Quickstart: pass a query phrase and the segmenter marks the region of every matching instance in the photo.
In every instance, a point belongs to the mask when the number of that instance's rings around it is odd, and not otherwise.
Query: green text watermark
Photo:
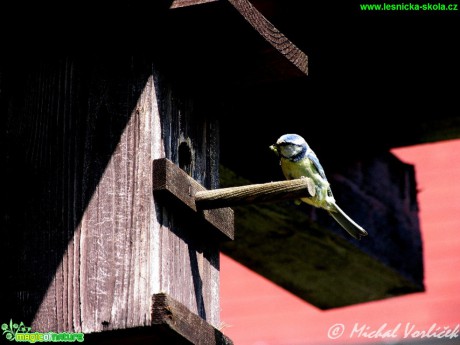
[[[418,3],[407,2],[389,3],[384,2],[380,3],[363,3],[359,4],[360,11],[403,11],[410,12],[408,11],[429,12],[448,12],[459,11],[459,7],[457,3],[426,2],[416,2]]]
[[[7,340],[19,342],[26,342],[30,343],[43,342],[84,342],[84,333],[74,333],[60,332],[62,333],[48,332],[44,333],[38,332],[31,332],[31,327],[25,326],[23,322],[15,323],[11,319],[9,323],[3,323],[1,326],[3,333]]]

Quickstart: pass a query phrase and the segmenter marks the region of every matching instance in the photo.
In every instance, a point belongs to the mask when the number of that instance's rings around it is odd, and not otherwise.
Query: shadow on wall
[[[4,270],[0,320],[15,320],[30,325],[55,275],[73,235],[117,145],[149,75],[149,71],[136,68],[134,62],[121,59],[117,61],[73,59],[66,58],[42,61],[13,62],[2,76],[2,116],[5,122],[5,154],[2,159],[5,170],[4,199],[2,217],[2,251]],[[56,310],[63,307],[56,304]],[[63,297],[69,292],[62,291]]]

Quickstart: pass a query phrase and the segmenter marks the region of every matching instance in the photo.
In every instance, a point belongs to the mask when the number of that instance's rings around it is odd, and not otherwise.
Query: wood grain
[[[170,4],[170,9],[192,6],[203,4],[211,2],[220,1],[218,0],[173,0],[171,6]]]
[[[207,209],[252,204],[306,198],[314,196],[316,191],[313,181],[307,178],[284,181],[280,181],[261,184],[255,184],[243,186],[223,188],[214,190],[204,191],[198,191],[195,195],[195,201],[199,208]]]
[[[215,344],[230,345],[234,343],[218,330],[208,324],[202,319],[189,311],[185,306],[171,298],[166,294],[161,293],[153,295],[153,302],[152,321],[153,325],[161,325],[175,334],[180,335],[181,339],[176,341],[186,344],[204,344],[211,345]],[[178,342],[174,342],[176,345]]]
[[[271,23],[247,0],[228,0],[238,11],[259,33],[269,43],[292,63],[302,72],[308,76],[308,56],[303,52]]]
[[[152,324],[147,327],[89,334],[85,334],[85,341],[91,344],[112,345],[123,345],[127,344],[132,345],[152,344],[159,345],[190,345],[194,344],[213,345],[229,345],[233,344],[231,340],[223,334],[220,330],[213,327],[201,318],[192,312],[184,305],[165,293],[153,294],[151,301],[152,307]]]
[[[5,230],[1,253],[10,262],[2,297],[1,317],[23,322],[39,332],[97,332],[127,329],[152,325],[152,294],[164,292],[211,325],[219,327],[219,251],[217,243],[200,234],[199,223],[185,217],[152,194],[152,159],[167,157],[206,188],[216,188],[218,184],[217,125],[199,105],[199,101],[157,69],[155,62],[145,58],[119,57],[94,57],[88,58],[73,58],[35,60],[25,68],[19,63],[10,65],[6,76],[2,75],[2,85],[8,96],[1,108],[6,123],[5,172],[9,184],[4,188],[8,202],[1,219]]]

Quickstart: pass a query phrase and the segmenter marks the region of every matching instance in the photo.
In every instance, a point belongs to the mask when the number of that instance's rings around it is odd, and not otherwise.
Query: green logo
[[[45,333],[35,332],[30,332],[32,327],[26,327],[22,321],[18,324],[10,320],[9,324],[3,323],[1,326],[3,333],[7,340],[19,342],[27,342],[31,343],[40,342],[84,342],[84,333],[65,333],[67,332],[59,333],[49,332]]]
[[[26,327],[22,321],[20,324],[14,323],[11,319],[9,325],[5,323],[1,326],[2,332],[3,330],[3,335],[5,335],[7,340],[13,341],[15,338],[15,336],[18,332],[27,333],[31,330],[31,327]]]

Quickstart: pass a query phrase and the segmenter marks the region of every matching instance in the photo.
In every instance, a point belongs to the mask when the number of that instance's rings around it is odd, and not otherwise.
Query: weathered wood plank
[[[150,169],[153,141],[160,133],[154,130],[161,124],[156,104],[154,81],[154,77],[147,74],[136,76],[128,66],[120,65],[112,85],[100,85],[99,75],[93,75],[94,83],[90,90],[90,105],[88,117],[88,127],[96,129],[95,133],[91,133],[96,141],[102,134],[97,122],[111,126],[103,118],[111,117],[116,121],[126,115],[127,122],[92,196],[74,236],[80,243],[80,269],[76,272],[81,282],[80,291],[82,311],[81,326],[84,332],[129,328],[144,325],[148,322],[150,304],[142,297],[151,294],[153,281],[159,278],[151,275],[155,254],[153,250],[152,215],[155,211],[152,195],[147,190],[151,188]],[[91,166],[90,160],[98,158],[88,155],[86,166]],[[98,141],[85,144],[93,151],[92,146],[98,145]],[[130,90],[138,90],[134,95]],[[110,127],[106,130],[110,133]]]
[[[220,323],[219,282],[219,248],[214,239],[202,235],[196,236],[201,231],[196,227],[203,226],[179,213],[154,195],[156,211],[154,233],[157,234],[154,251],[162,253],[158,259],[159,275],[158,284],[154,288],[153,293],[165,292],[217,328]],[[213,110],[208,99],[193,97],[194,93],[180,88],[176,88],[172,81],[160,75],[155,82],[158,95],[158,112],[161,118],[161,143],[164,154],[154,155],[152,159],[166,158],[174,163],[205,188],[216,188],[219,183],[218,163],[219,158],[217,121],[210,116]]]
[[[203,4],[211,2],[220,1],[218,0],[173,0],[171,6],[170,4],[170,9],[192,6]]]
[[[181,303],[164,293],[159,293],[152,296],[152,324],[147,327],[108,332],[94,333],[85,335],[85,342],[104,345],[106,344],[115,345],[122,345],[126,344],[133,345],[151,344],[160,345],[168,345],[172,344],[177,345],[230,345],[234,343],[218,329],[212,326],[192,312]]]
[[[308,56],[295,45],[269,21],[247,0],[228,0],[238,11],[254,28],[261,36],[292,63],[302,72],[308,76]]]
[[[171,298],[166,294],[157,294],[153,296],[152,324],[156,325],[160,325],[176,334],[180,335],[182,339],[180,343],[189,344],[202,344],[211,345],[216,344],[229,345],[234,343],[218,330],[208,324],[202,319],[189,311],[185,306]]]
[[[189,218],[197,217],[202,218],[215,230],[209,234],[217,239],[224,240],[233,240],[234,234],[234,226],[233,211],[228,208],[224,208],[216,210],[203,210],[196,207],[195,200],[195,195],[201,191],[206,191],[206,189],[189,176],[182,170],[170,161],[166,159],[158,159],[153,161],[153,190],[156,195],[163,195],[181,203],[174,206],[184,206],[190,211]]]

